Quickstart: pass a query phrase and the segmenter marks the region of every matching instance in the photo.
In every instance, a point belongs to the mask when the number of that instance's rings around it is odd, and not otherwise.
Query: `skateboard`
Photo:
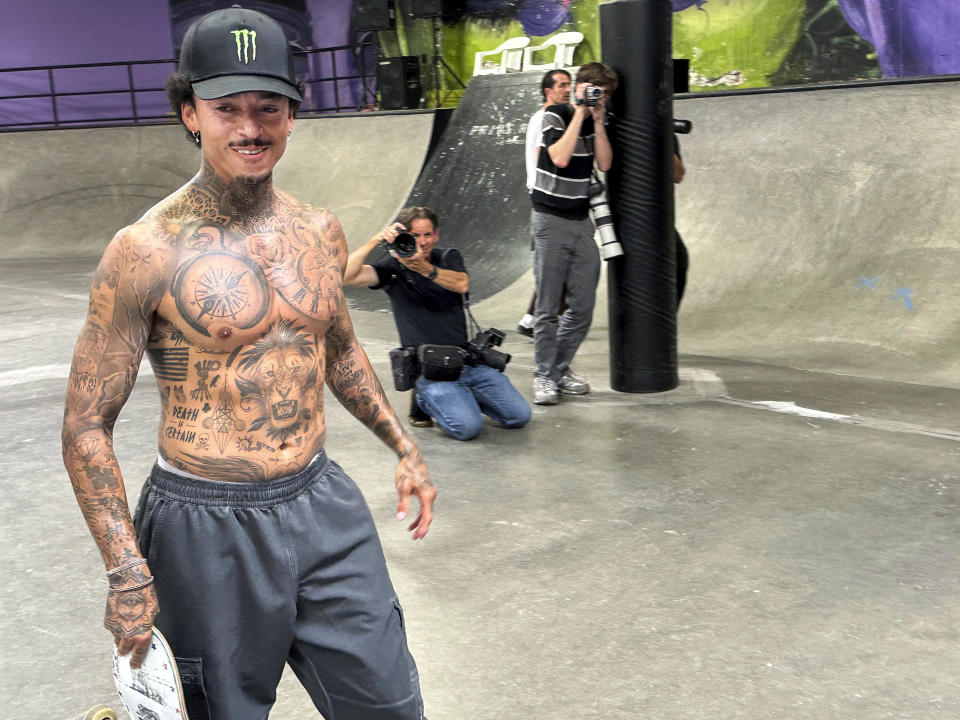
[[[104,705],[96,705],[85,713],[83,720],[118,720],[116,713],[112,708]]]
[[[160,631],[153,627],[153,636],[150,647],[140,668],[130,669],[130,655],[118,656],[115,645],[113,651],[113,674],[116,686],[122,702],[132,720],[188,720],[180,676],[172,651]],[[90,719],[114,720],[116,715],[105,714]]]

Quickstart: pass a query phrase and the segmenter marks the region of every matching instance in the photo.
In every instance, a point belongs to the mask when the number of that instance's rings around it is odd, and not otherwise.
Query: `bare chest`
[[[216,352],[228,352],[233,348],[254,343],[280,321],[294,324],[309,333],[322,336],[342,308],[341,270],[337,255],[337,247],[295,220],[282,227],[262,229],[258,232],[243,232],[211,224],[198,223],[181,233],[169,276],[169,287],[158,309],[159,317],[192,343]]]

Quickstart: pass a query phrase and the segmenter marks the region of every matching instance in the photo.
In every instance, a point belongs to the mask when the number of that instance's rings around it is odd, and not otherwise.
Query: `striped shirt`
[[[535,210],[569,219],[580,220],[588,216],[589,206],[588,193],[594,157],[591,151],[594,141],[594,126],[592,117],[585,117],[570,161],[565,168],[560,168],[553,163],[547,149],[561,138],[573,116],[574,108],[567,104],[549,106],[543,113],[542,130],[539,146],[542,150],[539,154],[535,181],[531,196]]]
[[[539,146],[542,135],[542,121],[544,110],[538,110],[533,115],[528,123],[525,145],[525,159],[527,178],[526,184],[528,191],[532,190],[536,180]]]

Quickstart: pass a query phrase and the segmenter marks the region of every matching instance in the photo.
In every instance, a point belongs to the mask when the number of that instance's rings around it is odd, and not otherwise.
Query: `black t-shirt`
[[[393,257],[389,255],[371,263],[378,276],[378,283],[370,289],[385,289],[390,299],[400,339],[401,346],[415,346],[423,344],[466,345],[467,338],[462,295],[445,289],[423,275],[409,270]],[[439,268],[461,272],[466,272],[461,254],[455,249],[441,250],[434,247],[428,260]]]

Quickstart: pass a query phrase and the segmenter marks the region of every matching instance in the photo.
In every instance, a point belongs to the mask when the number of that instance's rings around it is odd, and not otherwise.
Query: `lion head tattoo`
[[[264,427],[269,438],[282,441],[297,434],[312,417],[312,410],[307,404],[313,397],[318,377],[314,348],[307,334],[299,332],[304,328],[281,320],[271,328],[265,336],[240,355],[235,383],[241,394],[241,407],[245,410],[257,409],[261,414],[251,422],[249,430],[254,431]]]

